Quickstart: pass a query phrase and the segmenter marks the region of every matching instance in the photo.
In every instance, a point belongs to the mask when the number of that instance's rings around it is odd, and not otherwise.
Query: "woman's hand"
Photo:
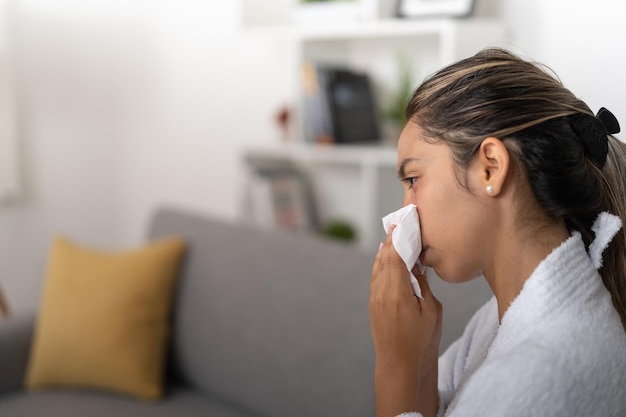
[[[425,276],[419,275],[419,269],[415,269],[424,299],[420,300],[413,293],[409,280],[409,275],[405,265],[393,246],[391,239],[392,227],[386,241],[377,254],[372,273],[370,291],[370,318],[372,335],[376,354],[375,379],[376,401],[376,417],[396,416],[404,412],[421,411],[425,416],[434,415],[437,409],[437,365],[438,349],[441,330],[441,306],[431,293]]]
[[[439,405],[438,378],[438,370],[439,348],[441,338],[442,322],[442,305],[432,294],[429,287],[425,270],[422,276],[420,274],[419,267],[415,266],[413,272],[418,279],[424,298],[426,291],[434,302],[437,316],[434,328],[430,340],[429,344],[424,354],[420,373],[419,402],[420,408],[418,409],[424,417],[436,416]]]

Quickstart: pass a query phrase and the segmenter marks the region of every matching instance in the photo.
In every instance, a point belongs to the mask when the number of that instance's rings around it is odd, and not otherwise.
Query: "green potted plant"
[[[406,56],[400,56],[398,59],[398,83],[395,89],[392,93],[382,115],[383,123],[384,138],[390,145],[395,145],[403,128],[406,123],[405,110],[413,91],[413,85],[412,66]]]
[[[356,231],[354,227],[348,222],[343,220],[339,220],[335,219],[328,222],[321,227],[320,232],[323,236],[333,239],[342,240],[348,242],[354,242],[356,239]]]

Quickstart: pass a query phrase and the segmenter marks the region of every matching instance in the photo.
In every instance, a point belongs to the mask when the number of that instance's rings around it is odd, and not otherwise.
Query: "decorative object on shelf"
[[[397,16],[410,18],[415,17],[432,17],[436,16],[459,17],[469,17],[472,13],[475,0],[398,0]]]
[[[282,105],[278,110],[275,115],[275,120],[279,128],[281,133],[281,137],[283,141],[287,141],[291,138],[292,118],[292,109],[287,105]]]
[[[376,106],[368,74],[354,72],[348,69],[336,69],[328,71],[327,93],[333,126],[335,143],[350,143],[379,142],[380,134],[376,116]]]
[[[349,242],[354,242],[356,239],[356,231],[353,225],[346,221],[340,220],[333,220],[328,222],[320,229],[320,233],[324,236],[334,239],[341,240]]]
[[[288,231],[306,231],[311,232],[317,230],[317,222],[311,190],[308,180],[304,173],[293,167],[276,165],[277,166],[255,167],[249,179],[249,186],[248,195],[249,203],[248,212],[249,222],[264,229],[276,229]]]
[[[331,143],[334,141],[332,124],[328,102],[326,95],[326,72],[323,66],[319,63],[305,62],[302,68],[302,96],[304,115],[303,120],[305,141],[311,143]]]
[[[0,287],[0,315],[7,317],[9,316],[9,311],[8,304],[6,303],[4,295],[2,290]]]
[[[368,74],[354,72],[348,68],[327,66],[318,63],[305,65],[303,72],[303,88],[305,113],[304,118],[306,140],[309,142],[324,143],[330,142],[339,144],[356,143],[371,143],[380,141],[380,135],[376,112],[376,105]]]

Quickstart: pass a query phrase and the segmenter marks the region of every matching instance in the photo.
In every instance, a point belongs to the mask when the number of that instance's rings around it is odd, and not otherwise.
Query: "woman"
[[[464,282],[483,274],[495,296],[473,316],[463,335],[437,360],[441,326],[441,307],[428,288],[427,278],[414,269],[422,288],[423,300],[413,296],[406,268],[388,236],[377,255],[372,272],[370,310],[373,340],[376,352],[375,376],[377,416],[622,416],[626,413],[626,234],[620,223],[626,219],[626,146],[611,135],[620,131],[616,118],[604,108],[598,116],[544,69],[501,49],[488,49],[439,71],[418,87],[406,109],[408,122],[398,142],[399,174],[405,188],[405,204],[415,203],[421,224],[423,247],[419,260],[448,282]]]

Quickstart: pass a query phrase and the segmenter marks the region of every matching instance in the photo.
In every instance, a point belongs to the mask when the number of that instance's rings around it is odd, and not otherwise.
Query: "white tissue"
[[[409,272],[411,285],[414,293],[418,298],[423,299],[418,281],[412,272],[413,267],[417,264],[423,274],[424,268],[418,259],[422,249],[421,232],[417,210],[415,204],[410,204],[387,215],[382,220],[384,229],[387,234],[391,225],[397,225],[392,234],[392,240],[394,247],[405,264]]]

